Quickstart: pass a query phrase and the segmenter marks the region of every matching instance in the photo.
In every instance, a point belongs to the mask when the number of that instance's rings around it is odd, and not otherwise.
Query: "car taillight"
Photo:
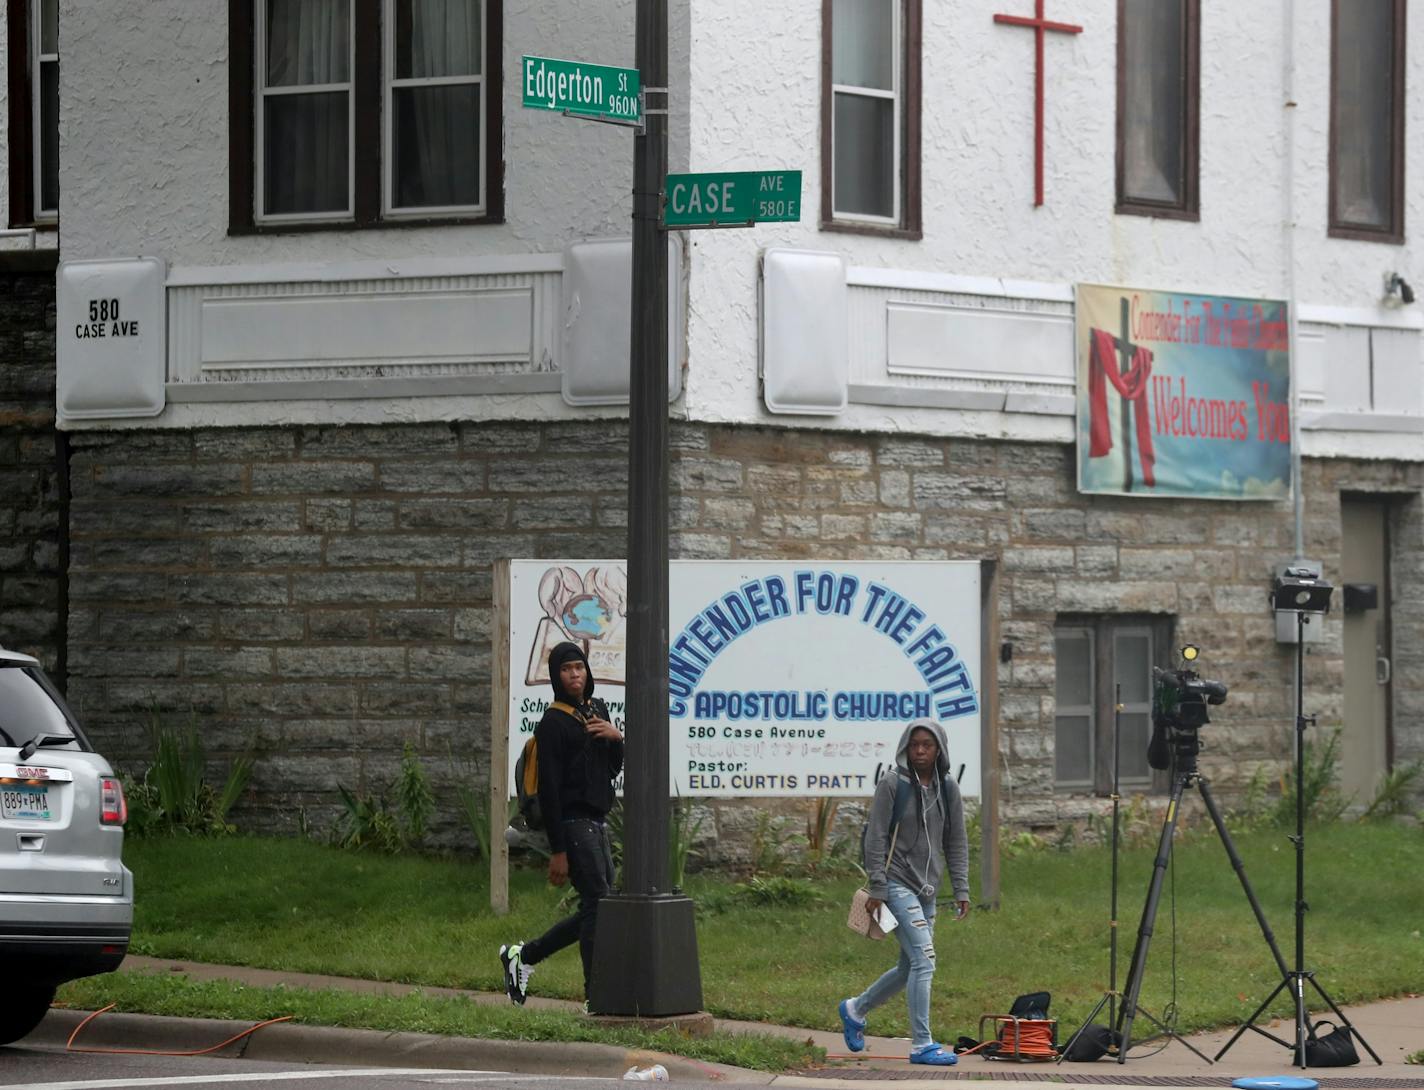
[[[127,818],[127,807],[120,781],[116,778],[105,777],[101,781],[101,823],[107,825],[123,825]]]

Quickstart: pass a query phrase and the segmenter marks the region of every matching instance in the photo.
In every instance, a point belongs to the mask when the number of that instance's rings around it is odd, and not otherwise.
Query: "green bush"
[[[207,782],[208,757],[194,713],[185,730],[171,728],[156,709],[151,712],[148,727],[154,754],[153,761],[140,777],[121,776],[130,814],[126,828],[130,836],[180,833],[209,836],[233,834],[237,829],[226,818],[250,779],[254,763],[250,754],[233,759],[224,782],[217,788]]]
[[[702,825],[702,816],[696,813],[691,802],[679,799],[670,808],[669,814],[668,861],[670,884],[678,890],[684,886],[687,865],[690,858],[700,855],[694,844]]]
[[[338,790],[344,810],[333,839],[337,846],[353,850],[370,849],[387,853],[399,852],[405,845],[405,838],[398,819],[384,796],[358,795],[339,783]]]
[[[785,832],[785,819],[766,810],[757,810],[753,833],[751,855],[751,871],[758,875],[780,873],[785,866],[789,838]]]
[[[447,745],[447,753],[456,773],[455,793],[457,810],[472,838],[481,858],[488,860],[491,856],[493,837],[502,837],[506,828],[517,812],[517,801],[509,800],[501,820],[497,823],[493,820],[492,805],[487,790],[478,786],[481,764],[477,757],[467,753],[457,753]]]
[[[822,894],[812,883],[804,879],[776,876],[765,877],[755,876],[744,883],[739,883],[732,888],[730,899],[735,903],[747,906],[785,907],[810,905],[822,901]]]
[[[1342,817],[1350,803],[1349,797],[1343,795],[1338,788],[1340,729],[1321,732],[1312,744],[1307,740],[1299,789],[1305,817],[1309,821],[1332,822]],[[1291,827],[1296,820],[1297,792],[1295,765],[1293,759],[1282,777],[1280,796],[1271,812],[1271,817],[1279,827]]]
[[[345,811],[339,821],[333,840],[338,846],[352,850],[369,849],[389,853],[420,848],[436,803],[424,770],[412,743],[407,741],[403,748],[400,770],[393,788],[395,796],[394,807],[384,793],[374,796],[358,795],[339,783],[338,790]]]
[[[1424,773],[1424,760],[1417,760],[1409,764],[1398,767],[1389,772],[1382,781],[1373,799],[1361,816],[1362,822],[1398,816],[1407,811],[1410,798],[1416,783]]]

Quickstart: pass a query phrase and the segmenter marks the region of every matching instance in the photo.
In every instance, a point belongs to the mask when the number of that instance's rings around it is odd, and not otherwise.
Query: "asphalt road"
[[[529,1090],[570,1090],[582,1086],[612,1087],[618,1081],[602,1078],[530,1076],[503,1072],[396,1068],[349,1067],[211,1058],[69,1053],[57,1048],[20,1045],[0,1049],[0,1086],[30,1090],[119,1090],[130,1087],[201,1088],[248,1090],[422,1090],[485,1086]]]

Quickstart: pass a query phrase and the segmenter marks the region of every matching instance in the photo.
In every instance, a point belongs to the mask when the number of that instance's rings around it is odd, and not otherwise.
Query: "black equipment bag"
[[[1107,1026],[1099,1024],[1089,1024],[1070,1042],[1064,1054],[1065,1060],[1079,1062],[1094,1062],[1117,1048],[1120,1042],[1120,1035]]]
[[[1359,1063],[1359,1057],[1353,1043],[1349,1029],[1336,1026],[1333,1022],[1322,1020],[1312,1025],[1304,1047],[1307,1067],[1330,1067],[1355,1065]],[[1323,1034],[1319,1031],[1322,1026],[1329,1026],[1331,1031]]]

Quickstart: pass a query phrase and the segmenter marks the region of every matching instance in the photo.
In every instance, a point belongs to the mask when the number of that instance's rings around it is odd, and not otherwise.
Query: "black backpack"
[[[538,799],[539,777],[538,751],[536,737],[532,735],[526,742],[515,766],[514,782],[518,810],[528,830],[539,831],[544,829],[544,822]],[[550,706],[569,715],[581,723],[586,723],[586,716],[577,708],[563,701],[555,701]],[[590,702],[596,714],[602,718],[607,718],[609,713],[605,704],[600,700],[595,699]]]

